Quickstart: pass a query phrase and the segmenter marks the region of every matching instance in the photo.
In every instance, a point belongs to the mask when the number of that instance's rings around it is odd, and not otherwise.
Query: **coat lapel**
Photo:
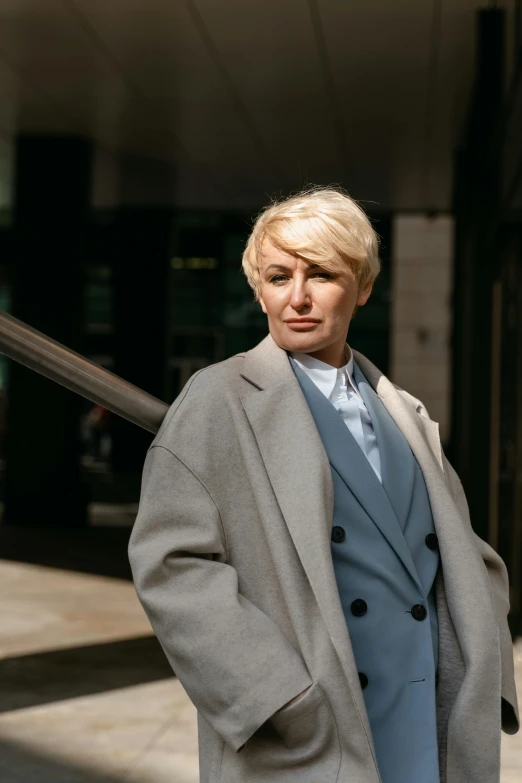
[[[343,665],[356,704],[369,736],[369,726],[352,649],[341,605],[331,558],[330,539],[333,514],[334,493],[329,462],[314,421],[285,351],[277,346],[268,335],[259,345],[246,354],[242,375],[258,389],[241,395],[241,402],[253,431],[273,489],[302,564],[310,583],[336,651]]]
[[[387,540],[418,587],[423,591],[410,551],[387,495],[364,454],[353,436],[340,418],[335,408],[301,369],[293,362],[293,367],[298,379],[327,453],[330,463],[340,476]]]

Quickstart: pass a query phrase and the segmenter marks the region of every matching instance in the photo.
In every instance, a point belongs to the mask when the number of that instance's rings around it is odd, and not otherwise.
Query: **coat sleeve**
[[[218,508],[198,477],[176,456],[162,445],[152,445],[145,460],[138,514],[129,545],[129,556],[136,590],[156,634],[175,673],[199,712],[230,747],[237,751],[262,724],[291,699],[311,685],[312,680],[301,657],[275,623],[240,593],[237,571],[226,562],[226,542]]]
[[[509,581],[506,567],[502,559],[494,549],[473,532],[477,547],[486,567],[490,581],[498,621],[502,671],[502,684],[501,688],[502,702],[502,729],[509,734],[515,734],[519,729],[519,717],[517,696],[514,672],[513,645],[507,619],[510,610],[509,593]],[[452,488],[453,496],[461,515],[471,525],[468,506],[463,487],[457,474],[448,461],[444,460]]]

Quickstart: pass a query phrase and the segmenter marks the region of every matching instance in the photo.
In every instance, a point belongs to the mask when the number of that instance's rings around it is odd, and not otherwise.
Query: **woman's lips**
[[[304,319],[303,320],[295,321],[291,320],[285,322],[289,328],[293,329],[291,330],[302,331],[309,330],[317,326],[320,322],[316,320],[308,320]]]

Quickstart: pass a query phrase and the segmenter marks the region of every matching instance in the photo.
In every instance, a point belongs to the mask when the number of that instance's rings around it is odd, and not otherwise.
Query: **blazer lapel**
[[[356,704],[369,736],[370,732],[353,653],[341,604],[331,558],[330,539],[333,514],[333,485],[329,463],[314,421],[285,351],[277,346],[268,335],[262,342],[246,355],[242,375],[258,389],[240,396],[241,402],[254,434],[272,486],[303,567],[307,575],[333,644],[342,663]]]
[[[389,415],[386,409],[371,385],[362,373],[358,365],[354,363],[354,375],[357,386],[370,415],[379,447],[383,487],[389,499],[402,530],[404,531],[412,498],[415,466],[410,447]]]
[[[293,361],[292,366],[296,374],[313,416],[331,465],[336,470],[392,547],[415,583],[423,591],[411,554],[388,497],[367,459],[355,439],[339,416],[334,406],[325,397],[308,377]]]

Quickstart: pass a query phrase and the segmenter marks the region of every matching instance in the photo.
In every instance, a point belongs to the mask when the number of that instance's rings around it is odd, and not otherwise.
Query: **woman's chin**
[[[287,351],[294,352],[310,353],[321,349],[324,345],[324,336],[321,340],[318,335],[311,332],[296,332],[289,334],[285,334],[284,337],[272,335],[276,343]]]

